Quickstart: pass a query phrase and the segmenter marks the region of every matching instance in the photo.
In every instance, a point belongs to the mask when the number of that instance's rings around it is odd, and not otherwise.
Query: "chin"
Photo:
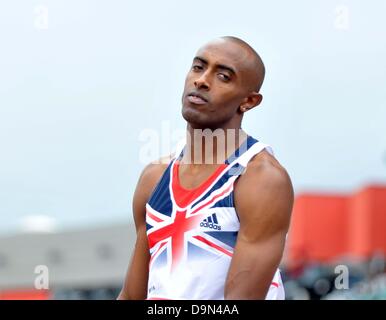
[[[215,128],[216,128],[217,123],[213,122],[213,119],[208,119],[208,115],[205,114],[194,109],[187,107],[188,108],[183,108],[182,113],[183,118],[194,128],[198,129]]]
[[[184,106],[182,109],[182,117],[189,123],[198,123],[202,122],[202,115],[199,114],[201,113],[188,106]]]

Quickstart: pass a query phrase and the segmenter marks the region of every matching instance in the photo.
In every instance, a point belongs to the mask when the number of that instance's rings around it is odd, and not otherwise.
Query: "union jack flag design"
[[[222,164],[215,171],[205,182],[195,189],[184,189],[179,182],[179,166],[184,150],[177,150],[176,157],[171,161],[149,199],[146,205],[146,217],[148,244],[150,252],[148,294],[148,298],[167,297],[187,299],[221,299],[223,287],[236,241],[239,228],[239,222],[237,214],[234,208],[233,195],[234,182],[244,170],[248,161],[258,152],[267,147],[249,135],[241,146]],[[217,290],[207,286],[212,283],[217,283]]]

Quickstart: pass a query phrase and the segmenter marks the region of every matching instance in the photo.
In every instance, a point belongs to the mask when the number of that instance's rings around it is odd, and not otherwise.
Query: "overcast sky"
[[[184,79],[196,50],[205,42],[221,35],[237,35],[250,43],[261,55],[266,65],[266,79],[261,92],[265,96],[262,105],[246,114],[243,127],[250,134],[273,147],[277,157],[290,174],[297,194],[304,192],[354,192],[371,183],[386,183],[386,23],[385,18],[386,2],[382,0],[362,1],[336,0],[256,1],[116,1],[67,0],[15,1],[7,0],[0,3],[0,233],[15,230],[32,215],[42,215],[52,218],[60,228],[83,227],[108,223],[131,221],[131,197],[143,164],[140,160],[141,136],[144,132],[157,132],[163,142],[169,133],[184,130],[185,123],[181,116],[181,97]]]

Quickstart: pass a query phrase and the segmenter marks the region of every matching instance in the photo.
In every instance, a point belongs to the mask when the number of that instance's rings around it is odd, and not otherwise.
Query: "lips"
[[[201,94],[195,93],[191,93],[187,96],[187,100],[192,103],[200,105],[205,104],[208,102],[206,98],[204,98]]]

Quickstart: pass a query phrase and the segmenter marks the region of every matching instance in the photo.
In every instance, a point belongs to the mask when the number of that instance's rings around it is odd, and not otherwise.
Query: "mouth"
[[[190,103],[195,104],[201,105],[204,104],[208,103],[208,100],[203,96],[202,95],[195,92],[193,92],[187,95],[187,99]]]

